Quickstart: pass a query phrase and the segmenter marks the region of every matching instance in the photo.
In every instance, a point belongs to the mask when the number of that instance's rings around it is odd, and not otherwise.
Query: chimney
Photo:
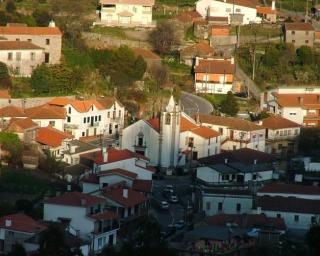
[[[6,219],[5,222],[5,227],[11,227],[12,225],[12,220],[8,219]]]
[[[81,198],[81,206],[87,205],[85,204],[87,203],[85,198]]]
[[[49,23],[49,26],[47,27],[55,27],[55,23],[52,19]]]
[[[317,95],[317,102],[320,103],[320,95]]]
[[[299,101],[299,104],[302,105],[303,105],[303,103],[304,101],[302,96],[300,96],[298,97]]]
[[[256,159],[254,159],[254,165],[256,165],[258,160]]]
[[[275,10],[275,0],[273,0],[272,3],[271,10]]]
[[[230,61],[233,66],[234,64],[234,57],[231,57]]]
[[[228,162],[228,159],[226,157],[225,159],[225,164],[229,163]]]
[[[107,148],[105,147],[102,148],[103,162],[108,162],[108,155]]]
[[[123,191],[123,196],[124,198],[128,198],[128,189],[124,188]]]
[[[199,59],[200,58],[196,57],[195,64],[195,66],[198,66],[199,64]]]

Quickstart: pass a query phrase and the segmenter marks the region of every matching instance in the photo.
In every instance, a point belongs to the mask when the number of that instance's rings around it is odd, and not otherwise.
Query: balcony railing
[[[98,127],[99,126],[99,122],[92,122],[94,123],[90,123],[89,122],[88,127]]]
[[[78,129],[79,127],[79,125],[75,124],[64,124],[64,128],[67,129]]]

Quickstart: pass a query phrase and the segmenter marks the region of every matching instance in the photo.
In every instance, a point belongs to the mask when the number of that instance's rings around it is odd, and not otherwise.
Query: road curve
[[[213,107],[211,103],[205,99],[193,94],[186,92],[183,91],[181,94],[181,100],[182,110],[187,114],[191,116],[198,113],[207,115],[214,111]]]

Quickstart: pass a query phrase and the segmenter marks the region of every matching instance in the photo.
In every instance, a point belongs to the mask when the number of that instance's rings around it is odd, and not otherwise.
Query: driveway
[[[181,94],[181,98],[182,110],[187,114],[191,116],[192,116],[199,113],[199,114],[203,114],[207,115],[214,111],[213,107],[210,102],[196,95],[186,92],[182,92]]]

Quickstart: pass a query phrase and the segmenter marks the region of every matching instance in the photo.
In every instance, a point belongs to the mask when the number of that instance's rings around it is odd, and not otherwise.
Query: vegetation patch
[[[127,37],[125,33],[125,29],[118,27],[104,27],[96,26],[90,31],[92,32],[100,34],[107,36],[116,37],[122,39],[126,39]]]

